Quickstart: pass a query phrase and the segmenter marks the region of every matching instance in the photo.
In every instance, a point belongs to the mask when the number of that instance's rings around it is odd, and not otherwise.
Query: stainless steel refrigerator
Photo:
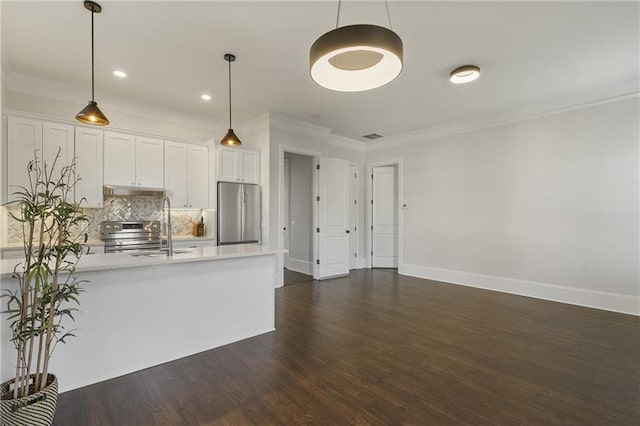
[[[219,245],[223,245],[260,242],[261,220],[261,199],[260,186],[253,184],[244,184],[219,182],[217,194],[217,240]]]

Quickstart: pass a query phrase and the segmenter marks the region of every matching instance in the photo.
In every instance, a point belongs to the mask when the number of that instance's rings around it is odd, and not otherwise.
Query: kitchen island
[[[67,328],[75,328],[77,337],[57,346],[50,370],[57,375],[62,392],[119,376],[274,330],[276,258],[283,250],[251,244],[244,245],[199,247],[170,257],[165,255],[145,256],[133,256],[129,254],[89,254],[82,257],[75,272],[80,280],[88,280],[80,297],[81,304],[74,323],[66,323]],[[15,355],[7,322],[3,316],[2,327],[2,381],[12,377],[15,371]],[[17,282],[10,276],[17,259],[0,260],[0,276],[3,288],[15,288]]]

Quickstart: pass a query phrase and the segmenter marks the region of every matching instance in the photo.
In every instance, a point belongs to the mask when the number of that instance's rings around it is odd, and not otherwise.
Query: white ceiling
[[[234,122],[244,122],[269,111],[331,128],[337,134],[362,140],[361,136],[373,132],[389,136],[424,128],[499,116],[534,106],[548,108],[566,106],[580,93],[580,102],[638,91],[639,9],[638,2],[389,2],[393,28],[404,41],[404,71],[394,82],[369,92],[337,93],[318,87],[308,76],[308,49],[315,39],[335,25],[336,2],[129,2],[103,1],[103,13],[95,16],[96,38],[96,92],[185,111],[195,117],[227,118],[227,65],[222,54],[230,51],[239,57],[232,67]],[[2,2],[2,67],[7,72],[86,88],[88,100],[90,83],[90,16],[80,0],[68,2]],[[342,2],[341,24],[366,23],[386,25],[384,2]],[[468,85],[451,85],[447,78],[449,70],[463,64],[478,64],[482,69],[482,78]],[[111,74],[114,69],[126,70],[128,77],[122,81]],[[199,98],[204,91],[215,96],[209,104]]]

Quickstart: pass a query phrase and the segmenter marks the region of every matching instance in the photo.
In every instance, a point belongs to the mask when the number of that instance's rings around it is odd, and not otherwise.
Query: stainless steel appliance
[[[155,220],[153,221],[106,221],[102,222],[100,228],[101,234],[100,238],[105,244],[105,253],[141,250],[160,250],[163,244],[162,234],[160,221]]]
[[[217,224],[217,240],[219,245],[223,245],[247,243],[256,243],[260,242],[261,223],[261,199],[260,186],[253,184],[244,184],[219,182],[217,194],[218,195]]]

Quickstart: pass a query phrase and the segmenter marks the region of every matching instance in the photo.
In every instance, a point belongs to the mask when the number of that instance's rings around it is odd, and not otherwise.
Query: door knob
[[[347,235],[349,232],[350,234],[350,230],[346,230]]]

